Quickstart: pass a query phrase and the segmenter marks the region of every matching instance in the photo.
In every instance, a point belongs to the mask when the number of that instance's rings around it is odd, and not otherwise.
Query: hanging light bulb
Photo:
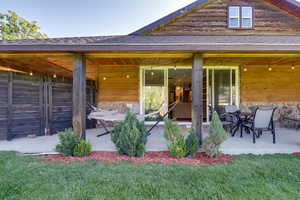
[[[244,68],[243,71],[246,72],[247,72],[247,68]]]
[[[156,74],[152,71],[151,74],[153,76]]]
[[[30,72],[29,75],[32,76],[33,76],[33,72]]]
[[[295,70],[295,66],[293,64],[291,68],[293,70]]]
[[[129,73],[128,75],[127,73],[126,78],[129,79],[130,77]]]
[[[105,77],[103,77],[104,82],[106,80],[108,79]]]
[[[269,66],[268,69],[270,71],[274,70],[272,68],[272,67]]]
[[[54,73],[53,78],[57,78],[57,75],[55,74]]]

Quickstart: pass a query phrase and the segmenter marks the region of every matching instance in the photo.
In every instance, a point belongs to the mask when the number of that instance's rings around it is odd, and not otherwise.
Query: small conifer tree
[[[211,123],[209,127],[208,136],[204,139],[203,144],[203,148],[208,157],[214,157],[218,156],[221,152],[220,151],[220,145],[227,139],[227,135],[226,131],[225,131],[217,113],[218,112],[214,112],[213,114]]]

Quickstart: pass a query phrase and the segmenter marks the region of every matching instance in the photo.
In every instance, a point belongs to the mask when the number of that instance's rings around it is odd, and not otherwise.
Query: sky
[[[16,11],[20,16],[30,21],[37,20],[41,28],[41,32],[46,33],[50,37],[63,37],[84,36],[113,35],[128,34],[172,12],[195,1],[193,0],[12,0],[6,1],[2,0],[0,10],[0,12],[5,12],[8,10]]]

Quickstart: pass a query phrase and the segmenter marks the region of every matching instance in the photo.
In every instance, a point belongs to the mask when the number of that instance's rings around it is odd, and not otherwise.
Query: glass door
[[[208,71],[209,80],[208,87],[209,94],[208,95],[208,99],[209,105],[208,107],[209,119],[211,119],[211,115],[212,111],[216,111],[219,115],[224,113],[225,111],[225,106],[230,105],[237,105],[238,107],[238,96],[237,85],[238,81],[236,77],[238,72],[237,68],[209,68]]]
[[[143,105],[143,113],[146,115],[152,113],[156,113],[153,115],[149,116],[144,119],[147,121],[154,121],[158,119],[162,115],[166,112],[168,103],[167,92],[167,84],[165,79],[166,75],[166,71],[162,69],[145,69],[143,72],[144,81],[143,88]]]

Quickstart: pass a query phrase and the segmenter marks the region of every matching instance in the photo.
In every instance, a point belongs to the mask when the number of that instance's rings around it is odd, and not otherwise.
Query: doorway
[[[141,96],[140,100],[141,108],[141,114],[148,114],[160,110],[167,111],[169,105],[170,105],[176,101],[180,102],[169,115],[169,118],[181,122],[191,122],[192,104],[192,67],[141,67]],[[209,122],[211,118],[211,114],[214,109],[220,114],[223,113],[226,105],[238,105],[239,100],[238,81],[238,67],[205,67],[203,71],[203,122]],[[153,117],[144,119],[147,121],[154,121],[160,116],[158,115]]]

